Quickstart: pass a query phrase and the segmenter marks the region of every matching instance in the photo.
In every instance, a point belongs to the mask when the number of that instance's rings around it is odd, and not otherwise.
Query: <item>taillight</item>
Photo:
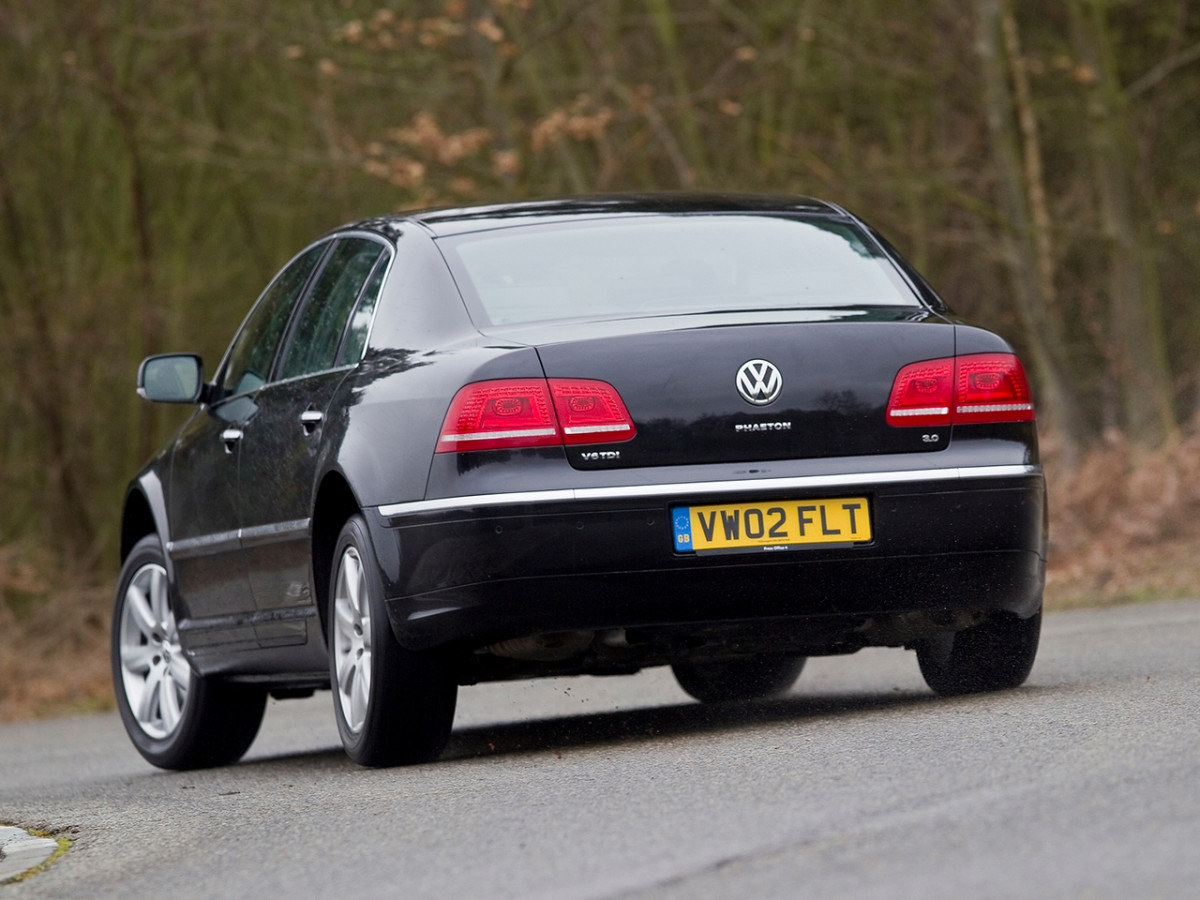
[[[636,434],[633,422],[616,389],[604,382],[592,380],[553,379],[549,382],[559,423],[562,429],[564,443],[570,445],[616,442],[630,439]]]
[[[941,359],[907,365],[896,375],[887,409],[887,419],[889,424],[900,427],[936,427],[950,424],[951,410],[954,400],[954,359]]]
[[[955,424],[1007,422],[1034,420],[1035,414],[1028,382],[1022,364],[1015,355],[998,353],[967,356],[957,358]]]
[[[548,387],[544,379],[510,379],[475,383],[460,389],[453,399],[444,421],[437,448],[439,452],[545,446],[560,444],[560,438],[550,399]]]
[[[468,385],[459,390],[450,404],[438,441],[437,452],[448,452],[604,443],[630,440],[636,433],[631,417],[615,388],[605,382],[579,379],[537,379],[492,380]]]
[[[904,366],[895,378],[887,409],[887,422],[896,427],[937,427],[955,424],[983,424],[1034,420],[1035,415],[1028,383],[1022,364],[1015,355],[1006,353],[988,353],[925,361]]]

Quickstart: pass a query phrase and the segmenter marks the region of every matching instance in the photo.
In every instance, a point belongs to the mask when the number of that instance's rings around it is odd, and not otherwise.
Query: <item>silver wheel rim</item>
[[[125,592],[120,625],[119,642],[120,661],[124,694],[130,709],[141,730],[154,739],[166,738],[178,728],[185,712],[193,675],[180,644],[175,618],[169,602],[166,572],[160,564],[152,563],[143,566],[135,572]]]
[[[338,698],[344,721],[351,734],[359,734],[365,721],[371,692],[371,624],[367,585],[361,559],[356,549],[352,546],[346,548],[340,559],[335,584],[333,635],[333,649]]]

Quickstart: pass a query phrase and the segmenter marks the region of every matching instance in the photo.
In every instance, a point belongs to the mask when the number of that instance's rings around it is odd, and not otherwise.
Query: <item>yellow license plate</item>
[[[716,552],[736,550],[783,550],[802,545],[863,543],[872,540],[869,504],[864,496],[814,500],[796,500],[700,506],[682,506],[671,508],[676,552]]]

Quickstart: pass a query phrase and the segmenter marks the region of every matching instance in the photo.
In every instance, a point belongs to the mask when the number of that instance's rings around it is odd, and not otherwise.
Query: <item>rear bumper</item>
[[[847,619],[918,612],[1008,610],[1025,617],[1040,609],[1045,563],[1045,489],[1040,467],[1002,466],[805,479],[771,479],[491,495],[379,507],[369,516],[394,631],[402,644],[417,649],[449,645],[475,647],[531,633],[795,619]],[[809,499],[844,496],[851,492],[870,499],[874,539],[869,544],[706,556],[675,552],[670,510],[674,504]]]

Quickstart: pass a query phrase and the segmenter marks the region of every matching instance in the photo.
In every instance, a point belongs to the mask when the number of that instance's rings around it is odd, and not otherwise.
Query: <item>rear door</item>
[[[370,320],[389,256],[383,243],[364,237],[347,237],[336,240],[292,321],[269,384],[257,392],[255,413],[245,422],[239,476],[242,511],[242,540],[250,584],[258,612],[256,631],[261,646],[295,645],[307,641],[309,624],[316,612],[311,583],[311,514],[316,478],[331,399],[348,370],[361,359],[363,323]]]

